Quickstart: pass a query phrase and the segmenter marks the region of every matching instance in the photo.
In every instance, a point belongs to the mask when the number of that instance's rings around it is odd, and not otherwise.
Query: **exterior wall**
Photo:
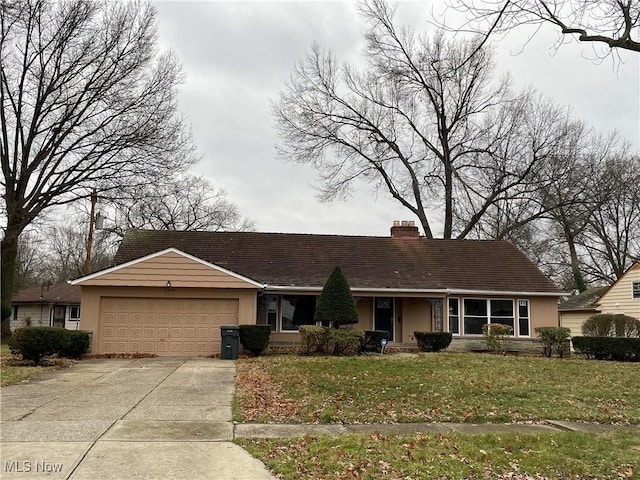
[[[10,327],[12,331],[19,328],[27,326],[27,319],[30,318],[30,326],[50,326],[50,318],[52,305],[48,304],[40,304],[38,305],[17,305],[17,317],[14,317],[15,305],[13,307],[12,316],[10,322]]]
[[[530,322],[531,336],[536,338],[535,328],[540,327],[555,327],[559,326],[558,307],[558,297],[529,297],[530,307]]]
[[[596,310],[583,310],[581,311],[559,311],[560,325],[562,327],[570,328],[572,337],[582,335],[582,326],[588,318],[598,313]]]
[[[402,336],[398,336],[397,342],[405,343],[415,343],[414,331],[420,331],[429,332],[433,331],[432,312],[431,303],[423,298],[403,298],[401,299],[396,299],[396,304],[402,304],[401,317]]]
[[[256,286],[226,273],[173,252],[169,252],[162,255],[125,267],[116,270],[82,282],[81,286],[124,286],[147,287],[165,287],[169,280],[172,288],[190,287],[195,288],[244,288],[255,289]]]
[[[30,318],[30,326],[50,326],[53,304],[25,304],[13,305],[12,314],[10,321],[10,327],[12,331],[18,328],[27,326],[27,318]],[[78,322],[70,319],[70,305],[65,305],[65,328],[69,330],[75,330],[79,328]],[[14,317],[14,313],[17,306],[18,312],[17,317]]]
[[[632,295],[632,282],[640,282],[640,263],[637,263],[627,271],[601,298],[597,305],[601,313],[616,314],[623,314],[640,319],[640,298],[634,299]]]
[[[100,303],[103,297],[165,298],[178,299],[182,298],[195,299],[212,299],[221,298],[237,299],[239,303],[238,308],[238,324],[255,324],[257,316],[256,305],[256,291],[226,289],[178,288],[173,289],[142,287],[133,288],[123,287],[109,287],[87,286],[82,285],[82,301],[80,329],[93,332],[92,337],[92,352],[99,354],[97,346],[100,345],[99,331]]]
[[[354,327],[365,330],[373,330],[373,305],[374,297],[360,297],[359,301],[357,302],[358,322]]]

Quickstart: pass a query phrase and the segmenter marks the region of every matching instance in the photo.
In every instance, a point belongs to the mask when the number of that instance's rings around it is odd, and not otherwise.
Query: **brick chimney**
[[[403,220],[402,222],[395,220],[390,230],[392,238],[420,238],[419,228],[415,225],[414,221],[409,221]]]

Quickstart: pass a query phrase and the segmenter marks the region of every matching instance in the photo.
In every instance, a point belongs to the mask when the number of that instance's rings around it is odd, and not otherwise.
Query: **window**
[[[464,310],[464,334],[482,334],[482,327],[484,324],[499,323],[514,327],[514,301],[510,299],[480,299],[466,298],[463,300]]]
[[[455,335],[459,335],[460,331],[459,312],[459,298],[449,298],[449,307],[448,311],[449,327],[449,332]]]
[[[520,299],[518,302],[519,336],[530,336],[530,327],[529,321],[530,317],[529,310],[529,301]]]
[[[464,334],[482,334],[482,325],[488,323],[487,300],[483,299],[464,299]]]
[[[632,285],[632,298],[635,299],[640,299],[640,282],[633,282]]]
[[[511,326],[513,330],[511,331],[515,333],[514,322],[514,309],[513,300],[507,299],[498,299],[494,300],[490,300],[491,315],[490,316],[490,323],[499,323]]]
[[[76,305],[73,305],[68,308],[70,308],[69,312],[69,320],[72,321],[79,321],[80,319],[80,306]]]
[[[272,331],[276,331],[277,325],[277,314],[278,296],[266,294],[259,297],[258,306],[258,324],[266,324],[270,325]]]
[[[300,325],[315,325],[314,319],[316,304],[316,297],[311,295],[283,295],[281,298],[281,331],[297,331]]]

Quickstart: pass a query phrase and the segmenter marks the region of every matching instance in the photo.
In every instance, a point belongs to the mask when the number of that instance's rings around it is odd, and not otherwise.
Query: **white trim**
[[[249,278],[236,273],[214,264],[209,263],[199,258],[172,247],[125,263],[113,267],[67,282],[72,285],[77,285],[87,281],[128,267],[169,253],[174,253],[205,266],[226,274],[240,280],[248,283],[258,288],[264,288],[265,285]]]
[[[439,295],[445,296],[450,295],[456,296],[465,295],[502,296],[507,296],[511,297],[516,296],[527,296],[531,297],[540,296],[557,296],[557,297],[569,295],[567,292],[535,292],[513,291],[477,290],[453,289],[413,289],[391,288],[376,288],[354,287],[350,290],[355,293],[370,293],[379,296],[388,296],[393,293],[406,294],[416,294]],[[321,292],[323,287],[302,287],[264,284],[265,293],[272,291],[288,291],[293,293],[302,291],[307,292]]]

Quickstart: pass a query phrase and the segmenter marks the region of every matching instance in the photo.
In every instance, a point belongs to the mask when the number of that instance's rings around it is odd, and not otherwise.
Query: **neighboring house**
[[[582,336],[582,325],[587,318],[597,314],[621,314],[640,319],[640,262],[635,262],[611,287],[600,287],[589,289],[579,295],[570,298],[558,307],[560,322],[561,326],[570,328],[572,336]]]
[[[114,260],[115,266],[75,280],[71,284],[83,287],[81,329],[93,331],[93,352],[98,353],[146,352],[161,355],[208,355],[220,352],[220,325],[267,323],[272,327],[272,344],[296,343],[299,339],[298,324],[312,323],[316,300],[333,268],[340,265],[348,280],[357,304],[359,328],[391,331],[390,344],[415,344],[413,331],[451,331],[457,339],[481,340],[482,324],[499,322],[513,325],[515,339],[531,339],[537,326],[558,326],[557,302],[562,293],[523,253],[508,241],[444,240],[422,238],[412,222],[395,223],[391,230],[391,237],[378,237],[242,232],[184,232],[133,230],[126,233]]]
[[[621,314],[640,319],[640,262],[635,262],[600,298],[596,305],[600,313]]]
[[[559,305],[558,309],[561,327],[566,327],[570,329],[572,337],[582,335],[582,326],[587,319],[592,316],[601,312],[595,307],[600,298],[610,287],[593,287],[577,295],[571,297]]]
[[[80,287],[71,285],[67,283],[29,287],[21,290],[12,298],[12,314],[10,322],[11,329],[27,326],[58,326],[73,330],[79,329],[81,291]]]

